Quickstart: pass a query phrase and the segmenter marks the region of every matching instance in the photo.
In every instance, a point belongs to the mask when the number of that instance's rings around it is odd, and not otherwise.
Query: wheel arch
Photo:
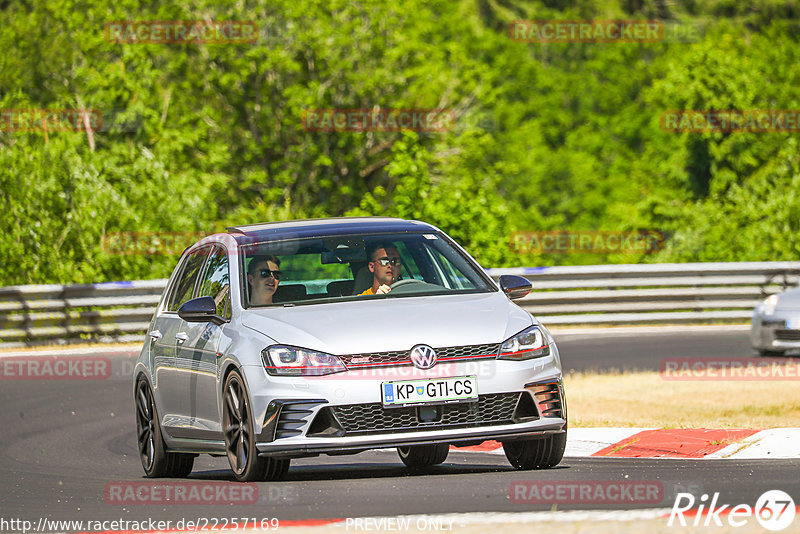
[[[222,371],[220,374],[219,390],[220,398],[224,392],[224,386],[231,372],[236,371],[242,379],[249,394],[249,385],[247,384],[247,380],[244,373],[241,368],[234,359],[228,359],[224,362]]]
[[[134,395],[135,395],[138,383],[142,378],[146,381],[153,392],[155,393],[151,376],[146,367],[140,362],[138,362],[132,374],[133,375],[133,379],[131,384]]]

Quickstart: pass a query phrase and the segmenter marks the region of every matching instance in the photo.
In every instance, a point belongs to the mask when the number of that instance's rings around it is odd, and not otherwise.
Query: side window
[[[417,265],[415,260],[407,246],[404,242],[397,243],[397,248],[402,260],[403,266],[402,274],[404,278],[411,278],[419,280],[425,280],[420,270]]]
[[[230,291],[229,265],[227,255],[224,249],[218,246],[215,246],[206,265],[205,271],[199,288],[198,297],[210,296],[215,300],[217,308],[217,314],[226,319],[230,319],[230,307],[228,303]]]
[[[451,289],[473,289],[477,286],[467,278],[442,252],[434,248],[428,248],[429,252],[436,268],[443,274],[446,282],[446,286]]]
[[[168,305],[166,311],[176,312],[180,307],[184,303],[192,298],[193,289],[205,259],[209,251],[208,246],[195,251],[185,260],[183,269],[177,281]]]

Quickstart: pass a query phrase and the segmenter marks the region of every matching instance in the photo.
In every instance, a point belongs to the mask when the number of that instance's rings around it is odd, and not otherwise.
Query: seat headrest
[[[329,297],[336,297],[347,296],[351,295],[353,290],[355,280],[339,280],[328,283],[326,287],[327,292]]]
[[[273,302],[284,302],[296,300],[302,300],[307,294],[306,287],[302,284],[280,284],[273,296]]]
[[[373,285],[374,278],[372,273],[369,269],[368,265],[363,265],[358,271],[355,278],[352,293],[352,295],[358,295]]]

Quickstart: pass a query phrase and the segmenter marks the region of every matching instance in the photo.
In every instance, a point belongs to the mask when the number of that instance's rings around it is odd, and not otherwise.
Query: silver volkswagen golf
[[[558,350],[548,330],[511,301],[529,293],[531,285],[524,277],[502,276],[498,287],[473,258],[441,230],[424,222],[387,218],[341,218],[258,224],[229,228],[227,233],[208,236],[184,251],[162,295],[134,370],[134,397],[138,444],[144,472],[151,477],[189,475],[197,454],[227,455],[236,480],[277,480],[287,473],[291,458],[358,453],[370,449],[396,447],[401,460],[412,469],[444,463],[451,447],[470,446],[489,440],[500,440],[510,464],[519,469],[548,468],[561,462],[566,442],[566,405]]]

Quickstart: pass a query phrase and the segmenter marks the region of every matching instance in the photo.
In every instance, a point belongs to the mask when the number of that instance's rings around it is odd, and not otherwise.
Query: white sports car
[[[800,350],[800,287],[777,294],[772,295],[767,298],[755,308],[752,316],[751,341],[754,348],[763,356],[783,356],[786,352]]]

